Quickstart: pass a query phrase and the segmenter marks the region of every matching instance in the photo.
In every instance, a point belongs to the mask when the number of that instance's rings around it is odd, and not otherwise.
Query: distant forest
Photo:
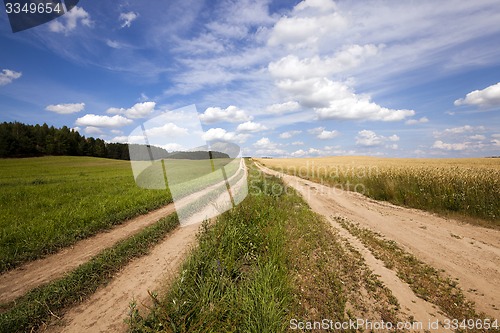
[[[130,160],[129,149],[129,145],[121,143],[108,143],[99,138],[81,136],[79,132],[64,126],[61,128],[50,127],[46,124],[40,125],[28,125],[17,122],[9,123],[5,122],[0,124],[0,158],[25,157],[52,156],[64,155],[71,156],[87,156],[126,160]],[[151,146],[149,150],[156,159],[165,158],[190,159],[205,159],[209,158],[209,154],[205,151],[183,152],[169,152],[162,148]],[[228,155],[220,152],[212,152],[212,158],[228,158]],[[149,154],[139,157],[145,160],[149,159]]]

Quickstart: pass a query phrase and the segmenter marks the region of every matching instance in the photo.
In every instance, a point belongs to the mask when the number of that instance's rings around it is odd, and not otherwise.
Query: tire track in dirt
[[[164,288],[165,282],[172,279],[177,273],[184,259],[196,241],[196,233],[200,224],[193,225],[177,228],[159,244],[154,247],[148,255],[131,261],[127,266],[116,275],[110,283],[96,292],[86,301],[68,310],[61,320],[56,321],[41,329],[42,332],[73,332],[77,333],[84,332],[123,332],[127,330],[127,325],[125,321],[128,315],[130,302],[134,300],[138,305],[147,306],[152,303],[148,292]]]
[[[103,250],[112,246],[118,242],[129,237],[175,211],[174,203],[161,208],[139,216],[98,234],[80,241],[75,244],[47,257],[27,263],[15,269],[0,275],[0,303],[6,303],[15,299],[23,295],[30,290],[41,285],[61,277],[66,273],[86,262]]]
[[[351,235],[331,219],[332,214],[343,216],[398,243],[406,250],[425,262],[438,269],[442,269],[452,278],[457,278],[459,285],[469,299],[475,302],[477,310],[481,311],[494,318],[500,318],[500,310],[497,303],[500,298],[500,231],[471,225],[465,225],[453,220],[442,218],[420,210],[406,208],[370,199],[358,193],[343,191],[299,178],[294,176],[284,175],[266,168],[260,168],[265,172],[280,176],[288,184],[300,192],[313,210],[327,217],[344,236]],[[399,296],[395,293],[401,304],[404,304],[404,294]],[[389,281],[384,281],[392,289],[396,287]],[[375,264],[371,269],[378,270]],[[373,260],[368,258],[367,263]]]
[[[153,247],[150,253],[129,263],[113,278],[111,282],[94,293],[89,299],[78,305],[69,309],[61,319],[53,322],[40,330],[46,332],[125,332],[127,328],[126,320],[130,309],[130,302],[134,301],[142,307],[150,306],[152,301],[149,292],[153,291],[164,290],[169,282],[175,277],[190,249],[196,245],[196,235],[201,222],[208,216],[215,216],[221,213],[217,207],[223,207],[229,198],[226,190],[205,206],[158,244]],[[190,196],[191,199],[180,205],[176,202],[177,208],[181,208],[190,201],[203,196],[209,191],[215,189],[215,185],[207,188]],[[247,181],[245,177],[234,183],[231,189],[235,194]],[[245,176],[248,171],[244,167]]]

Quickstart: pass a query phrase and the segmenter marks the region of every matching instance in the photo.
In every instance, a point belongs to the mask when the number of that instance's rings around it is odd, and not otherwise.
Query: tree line
[[[61,128],[50,127],[45,123],[42,125],[28,125],[18,122],[5,122],[0,124],[0,158],[25,157],[52,156],[64,155],[69,156],[87,156],[125,160],[130,160],[129,149],[129,145],[122,143],[109,143],[99,138],[87,137],[82,135],[77,131],[64,126]],[[162,148],[152,146],[137,151],[146,152],[140,159],[148,160],[153,155],[155,159],[166,158],[203,159],[209,158],[206,151],[182,152],[169,152]],[[228,158],[228,155],[220,152],[212,152],[211,158]],[[141,145],[133,145],[137,147],[141,147]],[[143,144],[141,148],[145,148]]]

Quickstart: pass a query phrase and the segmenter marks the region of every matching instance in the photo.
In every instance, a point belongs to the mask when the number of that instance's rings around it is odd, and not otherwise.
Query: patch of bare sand
[[[126,320],[130,309],[130,303],[133,299],[139,305],[149,305],[151,301],[148,291],[153,291],[163,287],[165,282],[172,279],[177,273],[184,259],[196,241],[196,234],[199,224],[183,227],[178,227],[159,244],[153,248],[150,254],[132,261],[114,277],[110,283],[96,292],[86,301],[70,309],[62,318],[41,329],[44,332],[73,332],[77,333],[84,332],[124,332],[127,328]]]

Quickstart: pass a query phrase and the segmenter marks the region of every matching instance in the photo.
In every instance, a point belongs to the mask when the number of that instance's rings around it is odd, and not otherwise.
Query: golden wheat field
[[[415,159],[364,157],[360,156],[348,157],[337,157],[306,158],[284,159],[257,159],[263,165],[277,170],[331,186],[335,186],[345,190],[356,191],[378,200],[385,200],[396,204],[438,212],[455,214],[487,220],[495,226],[500,225],[500,159],[494,158],[440,159]]]

